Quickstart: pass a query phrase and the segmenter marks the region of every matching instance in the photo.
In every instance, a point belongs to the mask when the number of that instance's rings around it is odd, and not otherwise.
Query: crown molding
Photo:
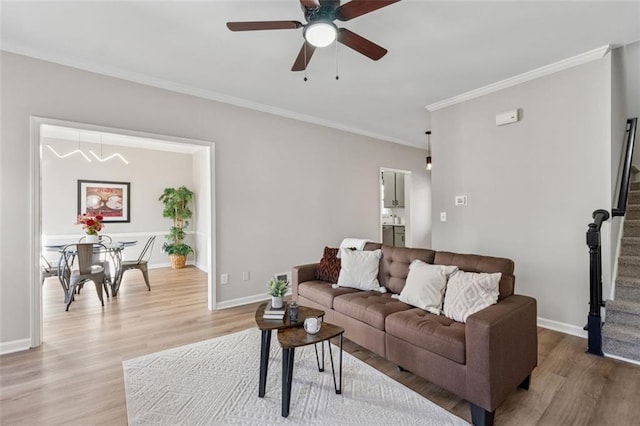
[[[513,86],[567,69],[595,60],[602,59],[611,49],[611,45],[606,45],[599,48],[556,62],[495,83],[490,84],[426,106],[427,110],[431,112],[473,99]]]
[[[174,92],[267,113],[304,122],[347,132],[380,140],[422,149],[422,147],[406,140],[400,139],[350,126],[344,124],[311,116],[265,104],[212,91],[157,78],[142,74],[128,71],[115,67],[106,67],[73,59],[56,57],[22,48],[4,42],[0,50],[77,69],[121,79]]]

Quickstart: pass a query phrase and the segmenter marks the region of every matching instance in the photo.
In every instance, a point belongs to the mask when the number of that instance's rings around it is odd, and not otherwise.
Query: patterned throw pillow
[[[330,282],[331,283],[337,283],[341,267],[341,260],[337,258],[338,248],[333,248],[325,247],[320,263],[316,271],[316,279]]]
[[[458,270],[448,279],[444,301],[444,315],[449,318],[464,323],[469,316],[496,303],[499,295],[499,282],[501,277],[501,273],[473,273]]]

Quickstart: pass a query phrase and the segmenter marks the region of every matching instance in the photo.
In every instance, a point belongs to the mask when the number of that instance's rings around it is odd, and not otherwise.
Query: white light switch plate
[[[446,212],[441,212],[440,215],[440,221],[442,222],[446,222],[447,218],[447,216]]]

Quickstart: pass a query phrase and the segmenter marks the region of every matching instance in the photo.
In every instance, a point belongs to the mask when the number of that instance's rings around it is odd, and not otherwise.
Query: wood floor
[[[127,425],[122,365],[123,360],[253,327],[256,304],[214,312],[207,310],[206,275],[192,266],[183,270],[159,269],[150,271],[152,291],[148,292],[138,271],[127,272],[118,298],[106,299],[102,309],[91,283],[87,285],[68,312],[64,312],[63,295],[56,278],[49,278],[44,286],[44,345],[34,350],[0,356],[0,425]],[[544,329],[539,329],[539,364],[533,374],[530,391],[517,390],[497,409],[495,425],[640,425],[640,367],[622,362],[585,354],[585,340]],[[399,372],[393,364],[350,342],[346,342],[344,349],[458,416],[470,421],[468,404],[454,395],[407,372]]]

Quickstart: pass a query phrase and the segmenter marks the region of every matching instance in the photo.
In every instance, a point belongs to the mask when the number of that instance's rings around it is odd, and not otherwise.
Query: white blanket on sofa
[[[368,241],[367,239],[353,238],[345,238],[340,245],[339,248],[355,248],[355,249],[360,251],[364,249],[364,247]],[[340,251],[339,250],[336,257],[340,258]]]

